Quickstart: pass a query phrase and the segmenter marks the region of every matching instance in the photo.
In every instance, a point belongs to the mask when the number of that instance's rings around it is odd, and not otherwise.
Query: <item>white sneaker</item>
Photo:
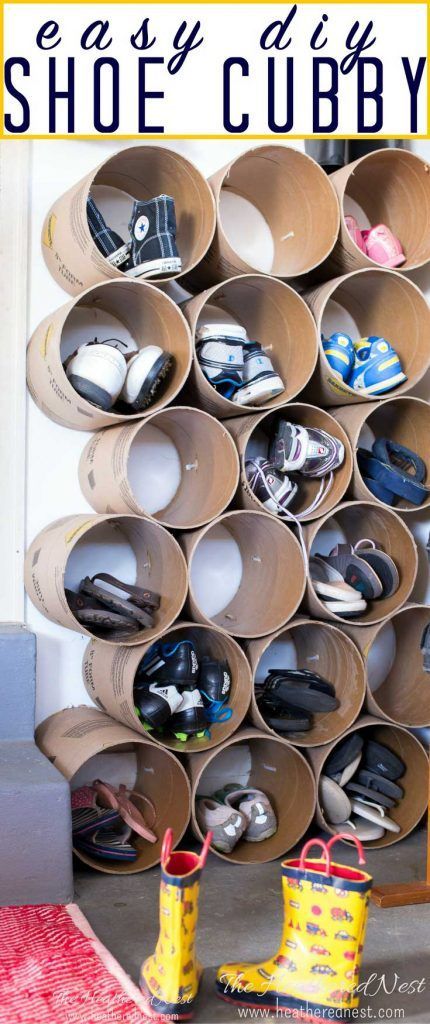
[[[120,400],[129,406],[132,412],[139,412],[148,407],[154,400],[156,393],[174,366],[174,357],[157,345],[148,345],[136,353],[128,362],[126,375],[120,395]]]
[[[95,406],[107,412],[114,405],[123,387],[127,373],[127,364],[125,356],[118,346],[122,346],[129,351],[133,351],[128,343],[123,343],[118,339],[113,338],[102,342],[94,341],[81,345],[77,351],[65,364],[66,374],[75,391],[82,397]]]
[[[196,335],[196,351],[199,364],[209,383],[224,397],[231,400],[243,383],[244,359],[244,345],[248,342],[246,329],[240,325],[216,323],[204,324],[197,328]]]
[[[244,382],[241,388],[234,396],[233,401],[238,405],[243,406],[251,404],[256,405],[266,402],[285,391],[285,385],[280,376],[275,370],[269,357],[263,350],[260,344],[256,342],[248,342],[244,347]]]

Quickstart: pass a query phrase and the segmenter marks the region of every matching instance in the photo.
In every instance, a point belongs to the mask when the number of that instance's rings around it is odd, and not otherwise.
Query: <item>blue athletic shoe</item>
[[[357,343],[355,364],[348,382],[355,391],[362,392],[367,395],[376,394],[381,394],[398,386],[408,379],[403,371],[399,357],[390,343],[383,338],[376,336],[371,336]]]
[[[329,339],[325,339],[322,334],[322,346],[327,360],[335,375],[340,379],[347,382],[354,366],[355,360],[354,348],[352,340],[346,333],[340,332],[336,332],[331,335]]]

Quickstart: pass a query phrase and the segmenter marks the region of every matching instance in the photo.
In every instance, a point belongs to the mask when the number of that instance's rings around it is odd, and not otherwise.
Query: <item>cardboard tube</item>
[[[223,425],[202,410],[186,407],[175,406],[150,415],[143,421],[98,432],[88,442],[82,453],[79,469],[79,478],[82,491],[86,499],[97,512],[131,512],[150,517],[172,529],[187,529],[201,526],[223,512],[234,496],[239,476],[239,462],[235,446],[229,433]],[[139,496],[139,486],[150,472],[143,493],[151,502],[164,484],[168,494],[173,469],[179,476],[177,490],[164,506],[157,511]]]
[[[285,385],[285,391],[264,405],[246,407],[247,412],[260,411],[264,408],[272,409],[294,398],[308,383],[316,366],[318,350],[318,342],[314,320],[303,299],[291,288],[281,281],[259,274],[248,274],[240,277],[235,277],[196,296],[184,304],[183,310],[190,326],[194,344],[194,356],[188,386],[194,399],[207,411],[220,418],[243,414],[244,408],[218,394],[203,373],[196,355],[195,342],[197,327],[206,322],[233,320],[246,328],[249,339],[260,343],[271,359],[274,367],[281,377]]]
[[[273,239],[273,262],[268,271],[272,276],[287,279],[303,275],[323,262],[332,250],[338,235],[340,219],[338,204],[330,179],[310,157],[292,147],[279,144],[270,144],[249,149],[219,170],[209,180],[215,198],[217,222],[214,239],[202,262],[189,277],[194,288],[200,289],[236,275],[261,270],[261,256],[256,246],[255,256],[246,258],[237,251],[230,239],[222,210],[221,193],[234,194],[256,207],[268,225]],[[257,266],[248,261],[254,257]]]
[[[59,285],[71,294],[78,294],[83,289],[103,281],[124,278],[123,272],[111,266],[93,242],[88,225],[86,209],[88,194],[93,193],[97,203],[97,190],[109,188],[119,190],[118,196],[129,200],[130,215],[134,199],[149,200],[163,193],[172,196],[175,202],[177,229],[176,241],[182,264],[181,272],[171,277],[180,277],[190,271],[203,258],[214,234],[215,224],[214,199],[209,185],[193,163],[180,154],[163,147],[145,144],[124,149],[109,157],[54,202],[46,217],[42,232],[42,251],[49,270]],[[128,209],[122,235],[124,242],[128,241]],[[154,277],[151,281],[163,280]]]
[[[380,848],[392,845],[407,836],[420,821],[427,808],[428,776],[428,758],[423,747],[417,738],[405,729],[395,725],[389,725],[370,715],[364,715],[345,732],[343,736],[332,743],[309,751],[309,755],[314,772],[318,790],[320,778],[324,771],[324,766],[333,749],[349,734],[355,731],[363,732],[365,738],[371,738],[391,749],[406,764],[406,770],[399,782],[404,790],[404,795],[396,807],[389,810],[388,815],[402,827],[399,833],[386,832],[381,839],[367,842],[363,845],[370,848]],[[332,834],[336,834],[336,828],[326,821],[317,795],[316,819],[321,828]]]
[[[251,707],[251,718],[256,727],[274,736],[280,736],[295,746],[312,747],[330,742],[342,734],[357,718],[364,700],[366,684],[364,663],[354,643],[339,629],[330,624],[297,617],[288,626],[265,638],[248,642],[246,652],[251,665],[253,680]],[[281,666],[280,653],[276,652],[277,644],[287,641],[294,643],[297,660],[297,668],[315,671],[334,685],[341,706],[333,712],[314,715],[312,729],[307,732],[278,733],[267,724],[256,703],[254,685],[259,674],[265,675],[269,668]],[[273,664],[269,663],[271,649],[273,653]]]
[[[366,612],[353,620],[354,626],[362,627],[381,622],[402,606],[411,594],[416,578],[418,566],[417,548],[412,534],[400,518],[393,510],[373,502],[360,501],[343,503],[320,519],[303,527],[308,554],[327,554],[335,542],[321,545],[319,534],[325,527],[338,526],[345,534],[347,542],[354,545],[361,539],[369,538],[380,544],[383,550],[395,561],[399,575],[399,588],[392,596],[368,602]],[[341,627],[348,623],[329,610],[315,592],[310,578],[308,578],[304,604],[309,612],[315,617],[335,622]]]
[[[395,612],[390,618],[374,626],[359,630],[350,625],[345,626],[345,630],[360,650],[367,666],[367,691],[366,702],[369,712],[399,725],[410,728],[430,727],[430,676],[423,670],[423,656],[420,649],[422,636],[425,628],[430,622],[430,607],[417,604],[409,604]],[[384,643],[384,633],[394,631],[394,659],[378,689],[372,689],[372,682],[370,665],[376,660],[381,663],[381,647]]]
[[[227,513],[200,530],[182,535],[181,542],[187,558],[189,570],[189,610],[193,619],[210,625],[214,624],[233,636],[247,638],[266,635],[283,625],[293,616],[303,597],[305,582],[305,573],[303,557],[299,543],[289,528],[267,514],[253,511],[234,511]],[[236,544],[235,556],[241,563],[241,576],[237,589],[226,605],[217,613],[207,614],[197,593],[201,583],[200,575],[208,571],[208,590],[216,590],[220,568],[225,578],[226,542]],[[202,567],[201,559],[203,549],[209,568]],[[197,552],[200,558],[200,566],[195,570]],[[199,579],[192,575],[198,571]]]
[[[73,777],[85,763],[98,754],[109,752],[135,752],[137,765],[135,789],[153,802],[156,814],[154,829],[157,839],[157,843],[151,843],[136,835],[132,841],[138,852],[137,860],[132,863],[102,862],[74,848],[74,853],[84,863],[101,872],[114,875],[133,874],[147,870],[160,862],[163,837],[167,827],[173,828],[173,846],[179,843],[187,827],[190,817],[190,788],[187,776],[182,766],[175,756],[115,721],[107,715],[91,707],[81,706],[62,710],[50,716],[37,729],[36,740],[39,747],[44,754],[73,785]],[[154,816],[149,805],[136,801],[150,827]],[[107,777],[101,781],[110,782]]]
[[[415,387],[430,366],[430,310],[422,293],[412,281],[396,272],[379,268],[359,270],[336,279],[305,293],[304,297],[311,309],[316,320],[318,339],[324,331],[330,335],[333,330],[342,330],[342,324],[330,327],[328,332],[325,326],[327,314],[331,311],[330,322],[335,324],[336,318],[331,304],[335,303],[348,313],[356,324],[361,337],[376,335],[384,338],[392,344],[400,359],[407,381],[390,391],[390,398],[405,393]],[[307,390],[310,400],[322,405],[343,405],[385,398],[386,394],[369,398],[352,389],[335,375],[326,358],[320,339],[318,365],[314,376]]]
[[[251,696],[251,672],[246,656],[235,641],[225,633],[212,626],[179,621],[163,633],[163,639],[172,643],[183,638],[193,640],[200,656],[207,655],[228,662],[232,677],[231,691],[227,703],[233,712],[231,719],[210,726],[210,738],[200,739],[190,737],[184,744],[167,731],[163,734],[149,733],[145,730],[134,710],[133,689],[136,674],[139,664],[152,644],[145,644],[138,647],[115,647],[96,640],[91,641],[86,649],[83,660],[83,678],[88,694],[96,704],[114,718],[161,745],[177,752],[189,754],[212,748],[227,739],[241,723],[248,709]]]
[[[192,799],[191,821],[193,830],[198,839],[203,840],[204,836],[198,824],[196,816],[196,795],[209,795],[220,786],[217,780],[218,766],[226,755],[239,752],[238,747],[244,748],[244,761],[251,769],[243,784],[260,789],[268,796],[278,820],[278,830],[273,836],[259,843],[251,843],[241,839],[230,855],[224,854],[211,847],[216,855],[229,863],[242,864],[265,863],[284,855],[302,838],[312,820],[315,808],[315,787],[311,769],[301,753],[285,741],[250,728],[244,728],[213,751],[195,755],[187,760],[187,770],[191,781]]]
[[[25,563],[25,587],[30,598],[37,609],[48,618],[60,625],[97,639],[98,633],[82,626],[72,613],[68,605],[65,593],[65,574],[71,556],[78,542],[100,542],[98,528],[108,524],[112,531],[112,541],[125,540],[134,554],[136,562],[136,576],[134,582],[161,595],[161,604],[156,614],[153,628],[140,630],[129,639],[120,641],[127,646],[155,640],[168,628],[179,614],[184,603],[187,591],[187,574],[185,560],[178,544],[171,534],[156,522],[131,515],[87,515],[81,514],[57,520],[49,525],[34,538],[27,553]],[[101,547],[101,563],[98,572],[108,571],[103,563],[103,547]],[[119,644],[106,638],[102,642]]]
[[[321,503],[314,511],[303,517],[303,522],[318,518],[326,513],[342,500],[350,482],[352,471],[352,454],[347,434],[331,415],[324,411],[303,403],[292,403],[281,407],[274,412],[266,412],[224,421],[225,425],[234,438],[240,458],[240,475],[238,498],[241,507],[266,511],[261,501],[255,496],[248,483],[246,476],[245,465],[251,449],[253,440],[266,438],[268,446],[280,418],[310,428],[318,427],[341,441],[344,446],[345,454],[343,463],[334,473],[333,486]],[[321,480],[295,474],[295,479],[299,486],[298,494],[290,506],[291,512],[296,516],[311,504],[320,489]]]
[[[390,399],[383,402],[338,408],[334,413],[337,420],[344,428],[349,438],[353,454],[353,468],[352,493],[355,498],[375,501],[384,506],[365,484],[358,465],[357,450],[360,446],[370,450],[371,445],[366,439],[367,427],[376,438],[383,437],[405,446],[420,456],[428,468],[425,484],[428,486],[430,482],[430,404],[418,398],[408,396]],[[430,503],[430,487],[427,495],[424,499],[422,505],[417,506],[402,498],[395,502],[395,509],[404,513],[427,507]]]
[[[145,415],[162,409],[176,397],[188,377],[192,356],[191,338],[188,326],[179,308],[168,296],[152,285],[124,279],[113,281],[91,287],[52,313],[39,324],[29,342],[27,353],[27,382],[32,397],[43,412],[56,422],[73,429],[88,431],[118,423],[139,420]],[[113,411],[105,412],[82,398],[70,384],[63,366],[64,359],[70,352],[70,342],[65,352],[65,338],[70,339],[76,331],[76,347],[85,341],[86,333],[84,328],[88,325],[87,340],[112,336],[112,328],[103,328],[103,314],[110,314],[129,332],[140,349],[155,344],[174,355],[175,363],[164,387],[149,408],[143,412],[129,415]]]
[[[352,240],[345,223],[345,215],[356,210],[351,208],[351,200],[362,209],[365,218],[356,217],[360,228],[367,228],[366,218],[372,227],[384,223],[401,242],[406,261],[396,269],[402,272],[418,268],[427,263],[430,258],[430,239],[427,226],[430,218],[430,184],[428,163],[423,159],[403,148],[375,150],[329,175],[338,197],[341,215],[339,239],[324,269],[329,277],[367,266],[377,266]]]

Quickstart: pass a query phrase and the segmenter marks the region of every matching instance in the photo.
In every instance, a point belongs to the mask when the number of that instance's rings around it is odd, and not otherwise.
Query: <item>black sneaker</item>
[[[136,711],[140,719],[152,729],[161,729],[182,705],[183,701],[182,695],[174,685],[155,682],[139,689],[134,698]]]
[[[206,716],[202,698],[199,689],[185,690],[182,694],[182,702],[177,712],[173,714],[169,723],[169,728],[177,739],[185,742],[189,736],[196,736],[202,739],[206,734]]]
[[[161,195],[153,199],[145,201],[134,201],[129,228],[131,239],[131,248],[130,259],[124,271],[128,277],[157,277],[169,274],[177,274],[182,269],[182,262],[176,246],[176,223],[174,199],[165,195]]]
[[[206,721],[214,723],[228,720],[232,715],[231,708],[224,707],[231,691],[231,672],[227,661],[215,659],[204,655],[201,660],[198,685],[205,709]]]
[[[186,687],[192,688],[196,687],[199,671],[199,663],[194,643],[190,640],[180,640],[173,643],[159,642],[151,646],[138,667],[135,679],[135,687],[138,691],[142,686],[145,690],[149,683],[156,680],[159,685],[169,683],[179,688]]]
[[[103,216],[97,206],[92,196],[88,196],[87,203],[87,219],[91,235],[98,249],[111,265],[118,268],[122,267],[129,260],[130,252],[130,243],[124,243],[123,239],[112,229],[107,226]]]

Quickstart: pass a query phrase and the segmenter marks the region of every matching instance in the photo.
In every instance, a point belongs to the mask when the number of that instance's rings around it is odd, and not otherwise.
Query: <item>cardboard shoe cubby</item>
[[[428,757],[420,741],[407,730],[396,725],[389,725],[370,715],[363,715],[341,738],[330,744],[310,751],[309,754],[315,775],[318,793],[320,779],[328,758],[335,747],[342,742],[343,738],[354,731],[360,731],[365,739],[372,739],[391,749],[405,763],[406,771],[399,781],[404,791],[404,795],[396,807],[390,809],[388,814],[400,827],[400,832],[396,833],[386,831],[381,839],[364,842],[365,847],[380,848],[392,845],[407,836],[420,821],[427,808],[428,784]],[[326,820],[318,795],[317,797],[316,819],[319,826],[331,834],[336,834],[336,828]]]
[[[189,610],[193,619],[210,625],[214,624],[233,636],[247,638],[266,635],[283,625],[293,616],[302,599],[305,585],[305,572],[303,556],[300,545],[289,528],[265,513],[250,511],[235,511],[226,513],[199,531],[183,534],[181,540],[187,558],[189,571]]]
[[[399,587],[393,595],[368,602],[366,611],[357,618],[346,620],[330,611],[320,599],[313,588],[312,581],[308,578],[305,602],[307,608],[313,616],[337,622],[340,626],[353,624],[358,627],[366,626],[380,622],[399,609],[410,596],[416,579],[418,565],[417,548],[412,534],[397,514],[387,507],[372,502],[358,501],[344,503],[320,519],[303,527],[308,554],[329,554],[331,549],[339,542],[354,545],[361,539],[370,539],[380,544],[382,548],[395,562],[399,575]]]
[[[298,618],[289,623],[287,627],[263,639],[248,642],[246,650],[251,666],[253,678],[253,687],[251,707],[251,719],[257,728],[275,736],[279,736],[296,746],[312,747],[328,743],[340,736],[357,718],[364,700],[366,687],[364,663],[354,643],[342,631],[331,624]],[[263,683],[270,668],[296,668],[314,671],[333,684],[340,704],[339,708],[332,712],[313,714],[313,727],[308,732],[294,732],[278,733],[267,724],[257,704],[254,687],[256,683]]]
[[[102,861],[74,848],[74,852],[79,859],[96,870],[109,874],[133,874],[147,870],[160,862],[163,837],[167,827],[173,828],[173,846],[179,843],[187,827],[190,817],[190,787],[186,773],[174,755],[125,727],[95,708],[81,706],[62,710],[50,716],[37,728],[36,741],[41,750],[74,787],[74,778],[88,763],[86,784],[91,784],[98,775],[97,755],[103,755],[103,771],[109,770],[108,755],[124,754],[124,772],[134,771],[133,788],[153,802],[155,818],[150,806],[136,797],[132,798],[157,836],[157,843],[151,843],[135,834],[132,841],[139,854],[136,861],[119,863]],[[118,773],[118,757],[112,757],[112,776]],[[112,782],[111,778],[104,776],[101,781]]]
[[[148,516],[172,529],[187,529],[201,526],[222,513],[234,496],[239,476],[239,462],[234,442],[225,426],[202,410],[188,407],[173,406],[149,416],[143,421],[98,432],[88,442],[81,456],[79,476],[82,491],[86,499],[97,512],[130,512]]]
[[[277,817],[278,827],[274,835],[260,842],[247,842],[242,838],[229,855],[211,848],[216,855],[230,863],[240,864],[265,863],[282,856],[301,839],[311,822],[315,808],[315,785],[311,769],[301,752],[284,741],[249,727],[238,732],[215,750],[193,756],[187,760],[187,770],[191,781],[192,799],[192,809],[191,820],[194,833],[201,842],[204,838],[196,817],[196,801],[199,796],[210,796],[218,789],[232,782],[259,789],[267,795]]]
[[[259,274],[246,274],[240,277],[235,277],[207,290],[185,303],[183,309],[191,329],[194,342],[194,357],[188,385],[199,405],[217,417],[223,418],[268,408],[272,409],[294,398],[306,385],[311,377],[317,363],[318,343],[315,322],[304,300],[291,288],[281,281]],[[226,323],[235,323],[245,327],[249,340],[259,342],[267,353],[285,385],[285,391],[262,405],[242,407],[220,395],[208,381],[199,364],[195,349],[196,332],[198,327],[207,323]]]
[[[367,675],[367,691],[366,704],[370,713],[408,728],[430,727],[430,675],[424,670],[421,643],[424,630],[430,622],[430,607],[410,603],[397,611],[387,620],[374,626],[359,630],[351,626],[346,626],[348,634],[357,645],[365,660]]]
[[[335,412],[336,418],[348,435],[353,452],[353,467],[352,490],[354,498],[380,501],[366,486],[360,471],[357,459],[357,448],[363,448],[370,451],[373,441],[378,438],[384,438],[407,447],[422,458],[427,468],[427,475],[424,483],[428,486],[430,479],[430,404],[418,398],[408,396],[391,399],[388,396],[385,402],[339,408]],[[430,504],[430,488],[421,505],[418,506],[403,498],[399,498],[394,507],[402,513],[424,508]]]
[[[329,179],[315,161],[301,152],[287,145],[268,144],[247,150],[214,174],[209,181],[215,197],[217,221],[214,239],[201,264],[190,277],[194,288],[204,288],[235,275],[263,270],[275,277],[286,279],[305,274],[322,263],[332,250],[338,235],[340,218],[337,198]],[[271,234],[271,245],[264,267],[262,263],[261,246],[250,224],[250,217],[256,208]],[[225,208],[225,199],[234,196],[241,200],[240,230],[235,231],[233,236]],[[234,221],[239,224],[239,210]]]
[[[134,421],[163,408],[174,399],[185,383],[191,366],[192,350],[189,328],[178,306],[165,294],[150,284],[141,284],[124,278],[120,281],[108,282],[91,287],[52,313],[39,324],[29,342],[27,353],[27,382],[31,395],[43,412],[56,422],[73,429],[88,431],[130,420]],[[157,345],[174,356],[174,366],[154,402],[142,412],[128,415],[122,412],[101,410],[80,396],[67,378],[63,363],[80,345],[94,340],[115,337],[125,340],[131,336],[140,349],[150,345]]]
[[[232,716],[229,720],[210,725],[210,736],[200,739],[191,737],[185,742],[178,740],[166,730],[164,734],[146,731],[135,712],[133,695],[136,672],[141,661],[151,647],[150,643],[135,647],[115,647],[96,640],[90,642],[85,652],[83,662],[83,677],[88,694],[96,704],[114,718],[150,739],[177,752],[189,754],[212,748],[227,739],[241,723],[248,709],[251,697],[251,672],[247,658],[237,643],[228,635],[214,627],[184,621],[177,622],[164,633],[162,639],[171,644],[183,639],[193,640],[200,656],[206,655],[221,660],[227,660],[231,671],[232,683],[227,705],[232,711]]]
[[[345,455],[342,465],[334,471],[333,485],[319,505],[314,511],[303,517],[303,523],[322,516],[342,500],[350,482],[352,471],[352,453],[347,434],[341,425],[327,412],[309,405],[300,403],[292,403],[281,407],[274,412],[266,412],[224,421],[225,425],[234,438],[240,456],[240,476],[238,497],[241,507],[266,511],[262,503],[254,494],[247,481],[245,466],[247,459],[267,453],[269,439],[273,436],[278,421],[282,419],[305,427],[322,429],[339,440],[344,445]],[[292,514],[297,516],[312,503],[320,489],[321,479],[302,476],[300,473],[293,475],[300,489],[289,507]]]
[[[364,229],[384,223],[400,241],[407,260],[397,268],[403,272],[423,266],[430,258],[430,238],[427,226],[430,218],[430,178],[428,163],[419,156],[401,148],[376,150],[349,164],[329,176],[338,197],[341,215],[340,239],[326,265],[327,277],[366,266],[376,266],[375,262],[362,252],[352,239],[345,224],[345,215],[354,214],[360,228]]]
[[[319,341],[319,358],[317,368],[306,395],[312,401],[330,406],[378,400],[403,394],[412,389],[422,379],[430,364],[430,311],[424,295],[412,281],[396,272],[381,269],[361,269],[330,281],[325,284],[305,293],[305,298],[315,317]],[[322,348],[321,334],[328,338],[333,332],[344,331],[355,341],[362,337],[377,336],[383,337],[392,345],[400,359],[407,381],[387,393],[368,396],[361,394],[337,377],[328,362]]]
[[[54,202],[45,219],[42,234],[42,251],[49,270],[59,285],[71,294],[77,294],[85,288],[106,280],[124,278],[122,271],[111,266],[94,243],[89,229],[86,207],[88,196],[92,195],[110,227],[119,233],[125,243],[129,241],[128,225],[134,200],[149,200],[163,194],[174,197],[177,227],[176,243],[183,264],[180,273],[172,276],[179,277],[188,272],[202,259],[212,239],[215,226],[215,211],[213,194],[206,180],[193,164],[182,155],[164,147],[145,145],[124,149],[109,157]]]
[[[82,578],[104,572],[156,592],[161,598],[160,608],[155,613],[154,627],[140,630],[129,639],[110,641],[105,633],[104,643],[138,644],[156,639],[171,625],[182,609],[187,594],[187,572],[185,560],[179,545],[172,535],[156,522],[133,515],[87,515],[81,514],[60,519],[43,529],[32,541],[25,559],[25,584],[28,595],[37,609],[48,618],[60,625],[95,638],[103,635],[82,626],[70,610],[64,588],[77,589]]]

